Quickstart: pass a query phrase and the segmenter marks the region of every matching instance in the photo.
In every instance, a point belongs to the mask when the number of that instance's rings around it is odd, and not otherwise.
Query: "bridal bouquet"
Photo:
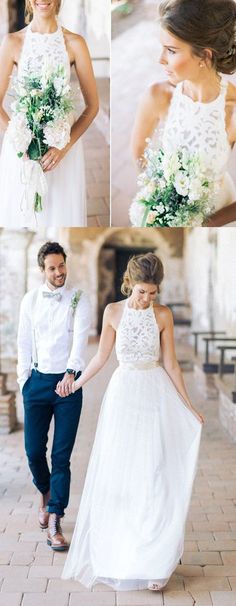
[[[203,160],[198,154],[191,154],[184,149],[173,153],[167,153],[162,150],[156,150],[149,148],[145,151],[146,167],[139,176],[138,183],[141,188],[131,205],[129,212],[132,225],[138,227],[152,227],[157,226],[164,227],[168,226],[177,227],[201,225],[204,219],[213,212],[214,182],[209,180],[207,169]]]
[[[23,157],[24,161],[22,167],[22,180],[26,187],[25,191],[26,207],[32,197],[34,212],[42,212],[42,198],[47,190],[47,182],[39,161],[51,146],[62,150],[70,139],[70,127],[69,114],[73,108],[71,90],[68,84],[64,66],[60,66],[54,71],[45,65],[41,75],[37,76],[32,74],[25,76],[23,80],[17,81],[14,87],[16,94],[16,99],[12,104],[13,114],[8,127],[8,134],[13,143],[19,158]]]

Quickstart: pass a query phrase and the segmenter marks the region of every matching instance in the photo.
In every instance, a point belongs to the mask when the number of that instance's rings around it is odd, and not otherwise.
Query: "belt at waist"
[[[119,366],[121,369],[138,370],[147,370],[152,369],[156,367],[160,366],[159,362],[154,360],[152,361],[142,362],[136,361],[138,362],[121,362],[120,361]]]

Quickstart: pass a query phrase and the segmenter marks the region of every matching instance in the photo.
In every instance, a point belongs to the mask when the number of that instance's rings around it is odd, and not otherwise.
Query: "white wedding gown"
[[[117,590],[146,589],[150,579],[165,585],[176,567],[183,552],[185,523],[188,510],[195,473],[201,433],[201,424],[183,402],[166,372],[158,363],[160,343],[160,337],[153,306],[143,310],[130,309],[128,299],[117,332],[116,349],[119,365],[111,379],[102,405],[94,444],[89,464],[78,516],[70,548],[62,575],[63,579],[74,578],[89,588],[97,583],[105,583]]]
[[[227,135],[225,119],[225,108],[228,83],[222,77],[220,87],[220,92],[216,99],[208,103],[197,102],[193,100],[183,92],[184,86],[183,82],[179,83],[175,88],[171,102],[167,118],[165,123],[160,145],[166,152],[173,152],[180,149],[185,149],[191,153],[201,154],[209,171],[217,186],[217,193],[214,200],[215,204],[215,211],[235,201],[236,201],[236,188],[227,170],[231,150]]]
[[[23,160],[19,158],[6,130],[4,137],[0,161],[0,226],[10,228],[27,227],[33,229],[46,226],[61,227],[86,226],[87,222],[85,178],[85,171],[82,142],[80,138],[56,167],[51,171],[45,174],[47,181],[48,191],[43,200],[43,212],[35,214],[32,207],[26,211],[22,209],[25,188],[22,167]],[[28,73],[40,74],[45,64],[57,68],[59,64],[65,67],[69,84],[70,80],[70,63],[61,26],[59,24],[56,32],[48,34],[33,32],[30,24],[27,29],[18,67],[17,77],[20,81]],[[79,107],[75,110],[72,122],[78,118]]]

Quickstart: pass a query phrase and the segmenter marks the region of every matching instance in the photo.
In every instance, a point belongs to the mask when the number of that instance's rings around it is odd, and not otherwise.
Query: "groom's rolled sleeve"
[[[19,323],[17,340],[18,352],[17,377],[17,381],[22,392],[23,385],[31,374],[32,352],[32,333],[30,313],[30,307],[29,296],[26,294],[22,301],[20,309]]]
[[[70,368],[77,371],[77,372],[83,370],[85,366],[85,354],[87,346],[90,327],[91,326],[92,314],[91,305],[88,297],[84,292],[80,299],[76,309],[74,320],[74,328],[72,348],[70,354],[67,364],[67,368]]]

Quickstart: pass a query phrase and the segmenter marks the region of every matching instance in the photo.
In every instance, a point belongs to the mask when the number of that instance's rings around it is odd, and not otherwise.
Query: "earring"
[[[200,68],[203,68],[204,66],[203,62],[202,64],[201,62],[199,65]]]

